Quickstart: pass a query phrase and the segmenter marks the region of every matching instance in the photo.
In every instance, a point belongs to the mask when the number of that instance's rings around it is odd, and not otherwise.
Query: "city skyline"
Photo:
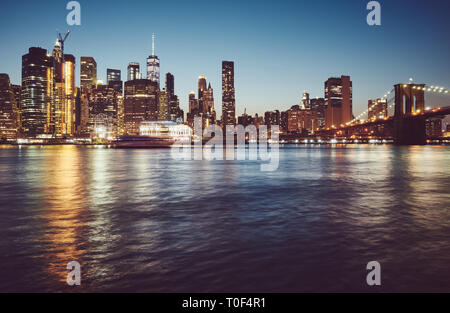
[[[161,76],[170,71],[177,79],[175,94],[179,94],[180,106],[187,113],[189,92],[196,89],[196,77],[205,75],[214,90],[214,99],[220,99],[221,76],[220,61],[225,60],[235,60],[236,100],[236,117],[246,110],[250,114],[261,114],[274,109],[285,110],[300,102],[303,91],[307,91],[312,98],[324,96],[323,83],[330,77],[349,75],[354,83],[353,108],[355,115],[366,109],[368,100],[379,98],[394,84],[412,77],[417,81],[450,85],[448,77],[440,69],[445,68],[448,62],[442,55],[448,50],[448,41],[435,39],[444,35],[448,22],[440,11],[440,7],[449,5],[438,0],[434,7],[421,2],[409,1],[410,6],[383,2],[382,26],[370,27],[365,22],[366,13],[365,2],[337,4],[329,1],[322,4],[296,4],[288,1],[282,4],[292,9],[280,11],[279,3],[259,5],[255,2],[243,4],[240,12],[229,12],[234,24],[227,29],[223,28],[226,14],[219,10],[222,6],[216,2],[209,7],[199,4],[191,8],[187,3],[180,3],[173,9],[174,19],[179,18],[179,22],[171,26],[161,20],[166,14],[157,15],[151,25],[147,25],[138,18],[145,9],[150,9],[147,4],[137,1],[124,8],[119,3],[113,13],[107,5],[101,6],[105,14],[100,14],[98,4],[82,2],[82,25],[70,27],[71,33],[64,52],[76,56],[76,85],[79,86],[80,77],[79,66],[81,56],[93,56],[98,63],[98,77],[106,81],[106,68],[118,69],[126,73],[129,62],[140,62],[142,73],[146,73],[146,58],[152,54],[151,43],[152,33],[156,34],[155,55],[160,58]],[[39,17],[31,15],[35,4],[20,8],[12,3],[5,5],[5,18],[1,22],[17,29],[15,37],[1,39],[11,44],[0,47],[0,55],[5,61],[1,72],[9,73],[12,84],[20,84],[20,55],[25,54],[29,47],[40,46],[50,52],[56,37],[55,29],[66,30],[65,19],[67,12],[64,5],[49,1],[39,2],[44,12]],[[105,18],[113,14],[116,20],[129,19],[133,6],[139,12],[119,33],[114,24],[104,27]],[[270,7],[290,21],[264,24],[262,17],[266,17]],[[195,20],[186,27],[173,27],[184,23],[183,13],[193,12],[195,7],[200,11],[190,16]],[[327,40],[331,25],[339,22],[342,33]],[[428,49],[409,49],[407,42],[412,40]],[[151,9],[163,13],[164,4],[152,4]],[[325,48],[339,44],[346,46],[342,51]],[[336,10],[335,17],[321,12],[325,5],[328,11]],[[25,23],[18,25],[14,19],[20,13]],[[37,21],[42,25],[38,28],[23,27]],[[396,33],[402,33],[404,40],[393,42]],[[419,13],[430,23],[416,21]],[[293,12],[300,13],[298,20],[292,19]],[[188,45],[189,49],[179,50],[174,47]],[[200,14],[206,15],[201,21],[194,19]],[[408,27],[410,20],[414,20],[413,27]],[[220,110],[222,103],[216,103],[216,108]],[[198,26],[196,35],[191,31]],[[273,88],[261,88],[270,84]],[[238,33],[238,27],[245,31]],[[198,25],[202,21],[205,27]]]

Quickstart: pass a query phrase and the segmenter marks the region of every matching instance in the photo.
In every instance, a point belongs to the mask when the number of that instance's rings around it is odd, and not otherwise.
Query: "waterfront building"
[[[118,117],[119,97],[122,95],[109,85],[97,85],[95,89],[92,89],[89,93],[89,112],[88,131],[92,137],[96,137],[102,139],[116,137],[118,130]]]
[[[18,107],[15,95],[8,74],[0,74],[0,139],[16,139],[18,134]]]
[[[157,121],[158,117],[157,100],[158,86],[156,82],[145,79],[139,79],[137,80],[128,81],[125,83],[124,98],[124,132],[128,135],[138,135],[140,126],[143,121]]]
[[[350,80],[350,76],[342,76],[339,78],[329,78],[325,83],[325,103],[326,107],[325,116],[325,126],[328,128],[335,127],[339,127],[349,122],[353,119],[352,106],[352,81]]]
[[[325,99],[323,98],[317,98],[319,97],[310,99],[310,106],[311,110],[315,110],[316,111],[317,123],[315,126],[315,130],[321,129],[325,127],[325,114],[326,108]]]
[[[25,135],[29,137],[36,137],[51,133],[52,106],[53,90],[53,57],[47,54],[47,50],[36,47],[32,47],[27,54],[22,56],[22,92],[21,97],[22,101],[21,105],[22,127]]]
[[[264,117],[264,121],[266,126],[267,125],[269,127],[272,125],[280,125],[280,114],[279,110],[274,110],[276,111],[271,111],[265,112]]]

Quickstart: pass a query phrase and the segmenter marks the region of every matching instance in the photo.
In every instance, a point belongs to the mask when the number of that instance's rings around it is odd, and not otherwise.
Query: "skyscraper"
[[[202,113],[205,112],[206,112],[204,105],[203,93],[207,88],[206,76],[199,76],[198,81],[198,96],[199,108]]]
[[[339,78],[329,78],[325,83],[325,105],[327,106],[325,114],[325,123],[327,128],[332,127],[339,127],[344,124],[351,121],[353,119],[352,108],[352,82],[349,76],[342,76]]]
[[[224,128],[227,125],[235,125],[235,98],[234,75],[234,62],[230,61],[223,61],[222,64],[222,124]]]
[[[53,87],[53,60],[52,56],[48,55],[46,50],[38,47],[33,47],[29,49],[29,53],[22,56],[22,125],[25,135],[33,137],[51,132],[49,128],[51,119]]]
[[[164,89],[158,92],[158,120],[163,121],[167,121],[169,118],[169,96],[165,89]]]
[[[159,89],[160,83],[160,63],[159,59],[155,54],[155,40],[154,42],[155,37],[153,33],[152,38],[152,55],[147,58],[147,79],[153,82],[156,82]]]
[[[107,84],[108,84],[113,81],[121,81],[121,71],[117,69],[109,69],[108,67],[107,72]]]
[[[128,65],[128,70],[127,81],[138,79],[140,79],[140,64],[136,62],[130,62]]]
[[[92,88],[96,85],[97,79],[97,64],[94,58],[92,57],[81,57],[80,68],[80,85],[82,89],[88,88]]]
[[[310,102],[309,93],[305,92],[304,92],[302,96],[302,108],[305,109],[310,109]]]
[[[214,97],[213,90],[210,83],[209,83],[207,89],[203,91],[202,96],[203,116],[205,121],[204,122],[204,126],[207,127],[208,125],[215,124],[216,122],[216,113],[214,107]]]
[[[107,82],[108,86],[109,86],[118,92],[121,93],[123,92],[122,85],[121,75],[121,71],[117,69],[107,69]]]
[[[65,99],[62,112],[62,126],[61,133],[64,137],[66,135],[71,136],[74,134],[75,128],[75,103],[76,99],[75,76],[75,57],[70,54],[64,54],[64,95]]]
[[[189,93],[188,104],[189,102],[189,111],[187,114],[187,124],[191,127],[195,126],[194,125],[194,117],[199,115],[199,108],[198,101],[195,96],[195,91],[194,93],[193,91]]]
[[[184,112],[180,109],[179,104],[179,100],[175,93],[174,77],[171,73],[167,73],[166,76],[165,88],[167,93],[169,104],[168,102],[169,112],[169,117],[168,117],[170,121],[183,121],[184,119]]]
[[[209,82],[208,86],[209,87],[202,92],[203,112],[209,114],[214,114],[215,116],[214,103],[214,97],[213,90],[210,83]]]
[[[315,125],[315,130],[326,127],[325,126],[325,113],[326,107],[324,98],[312,98],[314,99],[310,99],[310,102],[311,110],[315,110],[317,113],[317,125]]]
[[[55,135],[62,134],[62,115],[65,98],[64,95],[64,74],[63,57],[61,48],[59,40],[57,39],[52,52],[53,62],[53,76],[53,88],[54,86],[52,104],[50,115],[49,130],[48,131]]]
[[[11,84],[12,88],[15,98],[18,112],[17,113],[17,123],[18,133],[22,132],[21,131],[21,124],[22,126],[21,119],[21,85],[15,85]]]
[[[98,136],[101,131],[103,137],[114,136],[117,132],[118,122],[118,107],[119,97],[121,94],[109,85],[97,85],[97,87],[89,92],[89,116],[88,129],[90,133]]]
[[[124,109],[124,121],[125,133],[129,135],[138,135],[140,126],[143,121],[155,121],[158,119],[157,100],[157,96],[158,88],[157,83],[146,79],[127,81],[125,84]]]
[[[0,139],[14,139],[17,137],[18,123],[18,117],[17,119],[18,112],[18,108],[16,99],[8,74],[0,74]]]
[[[174,94],[175,91],[174,86],[174,75],[170,73],[167,73],[166,76],[165,88],[168,93],[170,94]]]

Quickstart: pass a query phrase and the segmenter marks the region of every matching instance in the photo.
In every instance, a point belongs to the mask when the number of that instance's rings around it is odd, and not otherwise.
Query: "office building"
[[[94,88],[97,82],[97,64],[94,58],[93,57],[89,57],[83,56],[80,60],[80,86],[82,90],[90,88]]]
[[[147,59],[147,79],[153,82],[157,83],[157,86],[159,90],[160,84],[160,63],[159,59],[155,54],[155,40],[154,42],[155,37],[153,33],[152,38],[152,55],[150,55]]]
[[[124,98],[123,102],[124,110],[124,132],[129,135],[138,135],[140,126],[143,121],[157,121],[158,117],[157,98],[158,87],[157,83],[146,79],[141,79],[139,80],[133,80],[125,83]]]
[[[352,108],[352,82],[349,76],[342,76],[339,78],[329,78],[325,83],[325,103],[326,107],[325,116],[325,123],[327,128],[334,127],[339,127],[349,122],[353,119]]]
[[[0,74],[0,140],[9,139],[13,139],[17,138],[18,132],[18,107],[15,95],[8,74]]]
[[[384,98],[378,98],[380,99],[373,100],[369,100],[368,103],[368,119],[370,120],[374,120],[386,117],[388,116],[388,109],[387,100]]]
[[[22,125],[25,135],[31,137],[35,137],[50,133],[50,127],[52,111],[53,83],[53,57],[47,54],[47,50],[36,47],[31,47],[28,54],[22,55],[22,103],[21,107],[22,119]]]
[[[223,61],[222,64],[222,124],[225,129],[225,125],[235,125],[235,98],[234,75],[234,62],[230,61]]]
[[[128,64],[128,68],[127,81],[138,79],[140,79],[140,64],[136,62],[131,62]]]
[[[121,79],[121,71],[116,69],[107,69],[107,83],[110,88],[112,88],[117,91],[117,92],[122,94],[123,92],[123,83]]]

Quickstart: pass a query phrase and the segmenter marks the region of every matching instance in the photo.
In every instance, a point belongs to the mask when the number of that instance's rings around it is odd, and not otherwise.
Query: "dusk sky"
[[[175,75],[175,88],[182,108],[187,112],[188,93],[197,89],[198,75],[205,75],[214,90],[216,112],[221,116],[221,60],[235,61],[236,109],[239,116],[247,107],[247,112],[253,114],[275,109],[284,110],[300,102],[301,93],[305,90],[313,97],[324,97],[324,81],[332,76],[350,75],[353,82],[353,103],[355,115],[367,108],[367,99],[382,97],[396,83],[406,82],[412,76],[415,82],[450,87],[450,61],[448,57],[450,50],[450,2],[446,0],[421,1],[403,0],[380,1],[382,9],[382,26],[367,26],[367,0],[341,1],[269,1],[147,1],[81,1],[81,26],[67,26],[66,21],[66,0],[43,1],[7,1],[2,3],[0,14],[0,72],[8,73],[13,83],[21,84],[21,57],[32,46],[41,46],[51,52],[56,39],[56,30],[63,31],[72,30],[64,52],[75,55],[77,64],[76,81],[79,86],[79,56],[93,56],[97,61],[99,78],[106,80],[106,68],[122,69],[122,81],[126,80],[127,64],[132,61],[139,62],[144,73],[146,59],[151,52],[152,31],[156,34],[156,52],[161,62],[161,85],[164,85],[165,73],[170,72]]]

